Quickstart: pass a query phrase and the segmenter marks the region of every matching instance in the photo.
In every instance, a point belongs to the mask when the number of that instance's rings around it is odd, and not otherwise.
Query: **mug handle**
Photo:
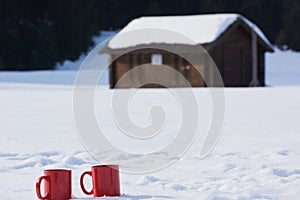
[[[36,193],[38,198],[41,199],[49,199],[50,197],[50,193],[47,192],[45,196],[44,197],[41,195],[40,188],[41,182],[44,178],[46,180],[47,178],[50,183],[50,177],[46,176],[42,176],[40,177],[39,177],[36,183]],[[51,188],[50,189],[51,191]]]
[[[83,181],[84,180],[84,176],[86,175],[90,175],[92,178],[92,172],[90,171],[86,171],[81,175],[80,180],[80,185],[83,192],[87,195],[92,195],[93,193],[93,187],[90,192],[85,189]]]

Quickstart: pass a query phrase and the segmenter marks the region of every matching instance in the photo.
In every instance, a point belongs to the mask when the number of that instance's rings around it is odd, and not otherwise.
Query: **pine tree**
[[[300,15],[299,17],[300,9],[300,3],[299,1],[289,0],[285,0],[285,10],[284,14],[282,31],[281,31],[277,41],[280,46],[282,47],[287,46],[287,48],[292,49],[298,51],[300,51],[300,41],[299,37],[300,33]]]

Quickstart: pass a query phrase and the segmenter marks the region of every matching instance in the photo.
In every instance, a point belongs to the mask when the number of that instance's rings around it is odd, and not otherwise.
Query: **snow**
[[[121,183],[122,197],[100,199],[138,200],[157,199],[261,199],[298,199],[300,194],[300,122],[300,78],[299,53],[276,50],[274,54],[267,54],[266,80],[270,87],[260,88],[226,88],[226,117],[222,136],[212,153],[203,159],[199,159],[199,147],[202,141],[201,134],[182,158],[170,166],[149,174],[129,174],[121,171]],[[42,174],[44,169],[63,168],[72,169],[73,193],[75,199],[93,199],[82,193],[79,184],[79,177],[84,171],[89,170],[91,166],[99,164],[83,147],[77,135],[73,112],[73,84],[76,74],[76,67],[70,66],[71,70],[19,72],[0,72],[0,94],[1,98],[0,111],[0,127],[1,132],[0,143],[0,193],[1,199],[36,199],[35,192],[35,181]],[[142,125],[149,123],[149,118],[147,111],[152,102],[159,102],[166,107],[166,111],[172,116],[178,115],[177,102],[168,95],[168,90],[162,89],[141,89],[135,96],[135,106],[131,106],[131,115],[133,120]],[[104,87],[99,87],[96,92],[96,112],[105,130],[112,132],[116,131],[110,118],[109,113],[112,95],[112,91]],[[209,94],[206,88],[199,88],[194,91],[202,99],[200,103],[202,116],[208,116],[211,110]],[[120,146],[126,147],[128,144],[111,135],[110,139],[118,142]],[[170,133],[177,127],[178,123],[167,123]],[[165,140],[161,140],[151,146],[156,148],[164,144]],[[119,157],[133,163],[135,157]],[[210,120],[203,117],[202,125],[206,127]]]
[[[299,134],[300,126],[298,122],[300,106],[300,87],[272,87],[268,88],[248,88],[226,89],[227,102],[226,106],[227,112],[223,135],[213,152],[206,159],[198,159],[200,139],[195,142],[189,151],[178,161],[169,167],[150,174],[133,174],[121,173],[122,197],[117,199],[231,199],[297,199],[299,195],[300,173],[300,161]],[[2,100],[0,117],[1,121],[0,174],[0,194],[3,199],[35,199],[34,182],[44,169],[55,168],[68,168],[73,170],[73,193],[76,198],[86,198],[79,188],[79,177],[82,172],[99,163],[90,156],[82,146],[76,134],[72,111],[72,86],[62,85],[7,84],[2,82],[0,89]],[[107,89],[101,89],[103,105],[99,108],[102,112],[107,110],[107,106],[110,102],[111,91]],[[139,99],[146,101],[154,96],[165,91],[149,90],[140,91]],[[145,105],[140,100],[136,112],[132,112],[133,116],[144,118],[137,110],[145,110]],[[208,95],[204,89],[197,89],[197,93],[200,97]],[[104,120],[105,129],[112,130],[110,123]],[[169,98],[162,98],[161,101],[166,102]],[[203,105],[208,104],[204,100]],[[119,159],[131,159],[131,157]]]
[[[299,76],[300,78],[300,54],[292,51],[291,50],[283,51],[278,50],[280,49],[275,48],[275,53],[267,53],[266,56],[266,75],[267,73],[266,80],[267,84],[270,85],[287,86],[300,85]]]
[[[81,54],[78,59],[74,61],[66,60],[62,63],[57,63],[56,67],[55,68],[59,70],[77,70],[81,67],[80,66],[86,57],[88,55],[82,54]],[[118,31],[100,31],[98,35],[94,36],[92,39],[94,43],[96,45],[90,48],[90,52],[93,48],[94,50],[97,46],[97,44],[99,44],[104,41],[109,39],[114,36],[117,32]],[[96,66],[100,63],[105,64],[107,64],[107,55],[101,54],[99,54],[97,59],[95,60],[91,60],[87,65],[91,67],[89,68],[93,68]],[[101,48],[101,46],[98,47]]]
[[[204,15],[178,16],[150,17],[144,17],[138,18],[132,21],[110,40],[108,44],[108,48],[115,49],[133,47],[142,44],[162,43],[169,44],[183,44],[192,45],[210,43],[217,39],[229,26],[239,19],[243,20],[250,27],[268,44],[272,46],[271,44],[261,30],[253,23],[244,17],[238,14],[206,14]],[[132,37],[132,39],[128,39],[128,37]]]

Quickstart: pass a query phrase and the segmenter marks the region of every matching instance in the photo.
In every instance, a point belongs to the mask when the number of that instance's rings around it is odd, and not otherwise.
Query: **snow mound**
[[[287,51],[282,51],[276,48],[275,49],[275,53],[267,53],[266,56],[266,82],[268,85],[275,86],[300,85],[300,61],[299,63],[300,57],[300,53],[289,50]]]
[[[86,58],[87,54],[83,53],[82,53],[77,60],[73,61],[69,60],[66,60],[62,63],[58,63],[55,67],[56,69],[61,70],[78,70],[80,67],[85,58]],[[95,45],[89,49],[89,52],[94,49],[97,45],[104,41],[113,36],[118,32],[115,31],[99,31],[101,32],[97,35],[92,38],[94,39],[92,39]],[[99,53],[99,56],[103,57],[103,61],[106,62],[107,59],[105,55],[100,55]]]

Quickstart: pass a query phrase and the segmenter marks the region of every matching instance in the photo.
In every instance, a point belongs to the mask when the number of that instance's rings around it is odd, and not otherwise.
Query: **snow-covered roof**
[[[263,41],[270,46],[272,46],[271,44],[261,30],[253,23],[244,17],[238,14],[206,14],[202,15],[176,16],[141,17],[132,21],[110,40],[107,46],[112,49],[116,49],[132,47],[143,44],[161,43],[168,44],[183,44],[190,45],[210,43],[214,41],[232,24],[239,19],[243,20],[248,26],[252,28]],[[134,38],[123,37],[125,32],[138,31],[145,29],[152,30],[154,29],[161,30],[166,30],[174,32],[189,38],[188,40],[181,37],[171,37],[167,34],[163,34],[163,31],[157,33],[147,34],[145,36],[146,31],[140,32],[145,34],[131,34]]]

